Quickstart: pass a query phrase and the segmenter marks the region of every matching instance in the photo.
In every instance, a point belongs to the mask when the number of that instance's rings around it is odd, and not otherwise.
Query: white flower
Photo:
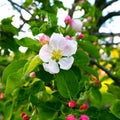
[[[43,62],[43,64],[44,70],[52,74],[58,73],[60,70],[60,68],[64,70],[66,70],[70,69],[74,61],[74,58],[71,56],[76,53],[77,47],[77,42],[73,40],[66,40],[66,38],[64,38],[62,34],[54,33],[53,33],[50,39],[49,44],[47,44],[43,45],[41,49],[40,50],[39,55]]]

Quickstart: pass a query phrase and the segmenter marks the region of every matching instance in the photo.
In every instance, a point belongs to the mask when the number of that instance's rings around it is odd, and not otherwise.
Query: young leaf
[[[36,55],[33,59],[27,62],[24,68],[24,71],[22,71],[26,74],[30,73],[31,71],[35,69],[35,67],[42,63],[42,62],[38,55]]]
[[[25,65],[26,61],[27,60],[17,60],[19,61],[15,61],[11,63],[11,64],[7,66],[3,73],[2,78],[3,85],[4,84],[6,84],[7,79],[9,76],[10,75],[13,73],[15,73],[21,68]]]
[[[5,103],[4,113],[5,119],[6,120],[10,120],[12,115],[13,105],[12,101],[9,101]]]
[[[24,81],[22,79],[23,74],[22,73],[23,69],[21,67],[21,70],[17,71],[19,72],[13,73],[10,75],[9,76],[6,83],[5,95],[11,94],[15,89],[21,86],[21,85]]]
[[[56,82],[58,90],[63,97],[68,98],[72,98],[76,96],[79,90],[79,84],[77,78],[74,73],[75,72],[73,72],[69,70],[70,71],[62,71],[58,74],[56,76]]]
[[[112,113],[114,115],[118,118],[120,119],[120,100],[118,100],[114,101],[114,102],[110,108],[110,110]]]

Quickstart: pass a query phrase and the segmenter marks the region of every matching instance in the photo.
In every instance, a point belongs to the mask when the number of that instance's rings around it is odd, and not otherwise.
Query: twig
[[[100,33],[94,32],[96,33],[90,33],[93,35],[100,37],[109,37],[120,36],[120,33]]]
[[[92,58],[90,62],[95,65],[102,70],[111,78],[118,84],[120,84],[120,78],[119,78],[115,76],[107,69],[103,66],[98,63],[96,63],[98,62],[93,59]]]

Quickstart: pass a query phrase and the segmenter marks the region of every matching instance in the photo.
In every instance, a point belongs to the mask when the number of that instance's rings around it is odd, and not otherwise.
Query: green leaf
[[[75,55],[74,57],[75,59],[74,64],[78,66],[82,66],[80,65],[84,66],[82,65],[88,65],[89,61],[89,57],[88,56],[84,51],[80,50],[78,50]]]
[[[20,87],[24,81],[23,82],[22,76],[23,78],[23,71],[22,73],[23,69],[21,67],[21,70],[17,71],[19,72],[13,73],[10,75],[9,76],[6,83],[5,95],[12,94],[12,93],[15,89]]]
[[[12,115],[13,105],[12,101],[9,101],[5,103],[5,107],[4,112],[5,120],[10,120]]]
[[[90,91],[90,93],[91,105],[97,107],[98,109],[101,105],[102,97],[100,92],[98,88],[94,87],[92,87]]]
[[[120,92],[120,87],[112,84],[108,85],[110,84],[106,84],[108,87],[108,92],[109,92],[115,96],[113,97],[120,99],[120,95],[119,90]]]
[[[40,48],[40,44],[38,40],[34,40],[28,37],[24,37],[26,38],[23,38],[19,40],[16,41],[18,45],[25,47],[27,47],[33,50],[38,52]]]
[[[32,4],[32,0],[25,0],[25,3],[23,5],[25,8]]]
[[[83,42],[82,40],[80,43],[79,41],[79,46],[84,50],[88,52],[88,54],[97,59],[100,58],[98,49],[97,48],[97,47],[90,43],[91,42],[85,41]]]
[[[118,100],[114,101],[114,102],[110,108],[110,110],[112,113],[114,115],[118,118],[120,119],[120,100]]]
[[[76,96],[79,90],[79,84],[77,78],[74,73],[75,72],[73,72],[69,70],[70,71],[62,71],[58,74],[56,76],[56,82],[58,90],[63,97],[67,98],[71,98]]]
[[[40,63],[41,65],[42,61],[38,55],[36,55],[33,59],[27,62],[24,68],[24,73],[27,74],[34,70],[36,66],[37,67]]]
[[[22,66],[23,68],[26,62],[26,60],[17,60],[19,61],[15,61],[13,62],[5,68],[5,69],[2,76],[2,80],[3,84],[6,84],[7,79],[9,76],[10,75],[13,73],[16,73],[20,68],[21,70]]]

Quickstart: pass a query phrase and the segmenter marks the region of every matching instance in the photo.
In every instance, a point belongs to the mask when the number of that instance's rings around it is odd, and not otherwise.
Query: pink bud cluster
[[[72,100],[68,102],[68,107],[73,108],[75,108],[77,104],[76,103],[74,100]],[[69,114],[66,118],[66,120],[78,120],[73,114]],[[89,120],[91,119],[87,116],[89,115],[84,114],[80,116],[79,120]],[[80,106],[80,110],[87,110],[89,106],[87,103],[85,103]]]

